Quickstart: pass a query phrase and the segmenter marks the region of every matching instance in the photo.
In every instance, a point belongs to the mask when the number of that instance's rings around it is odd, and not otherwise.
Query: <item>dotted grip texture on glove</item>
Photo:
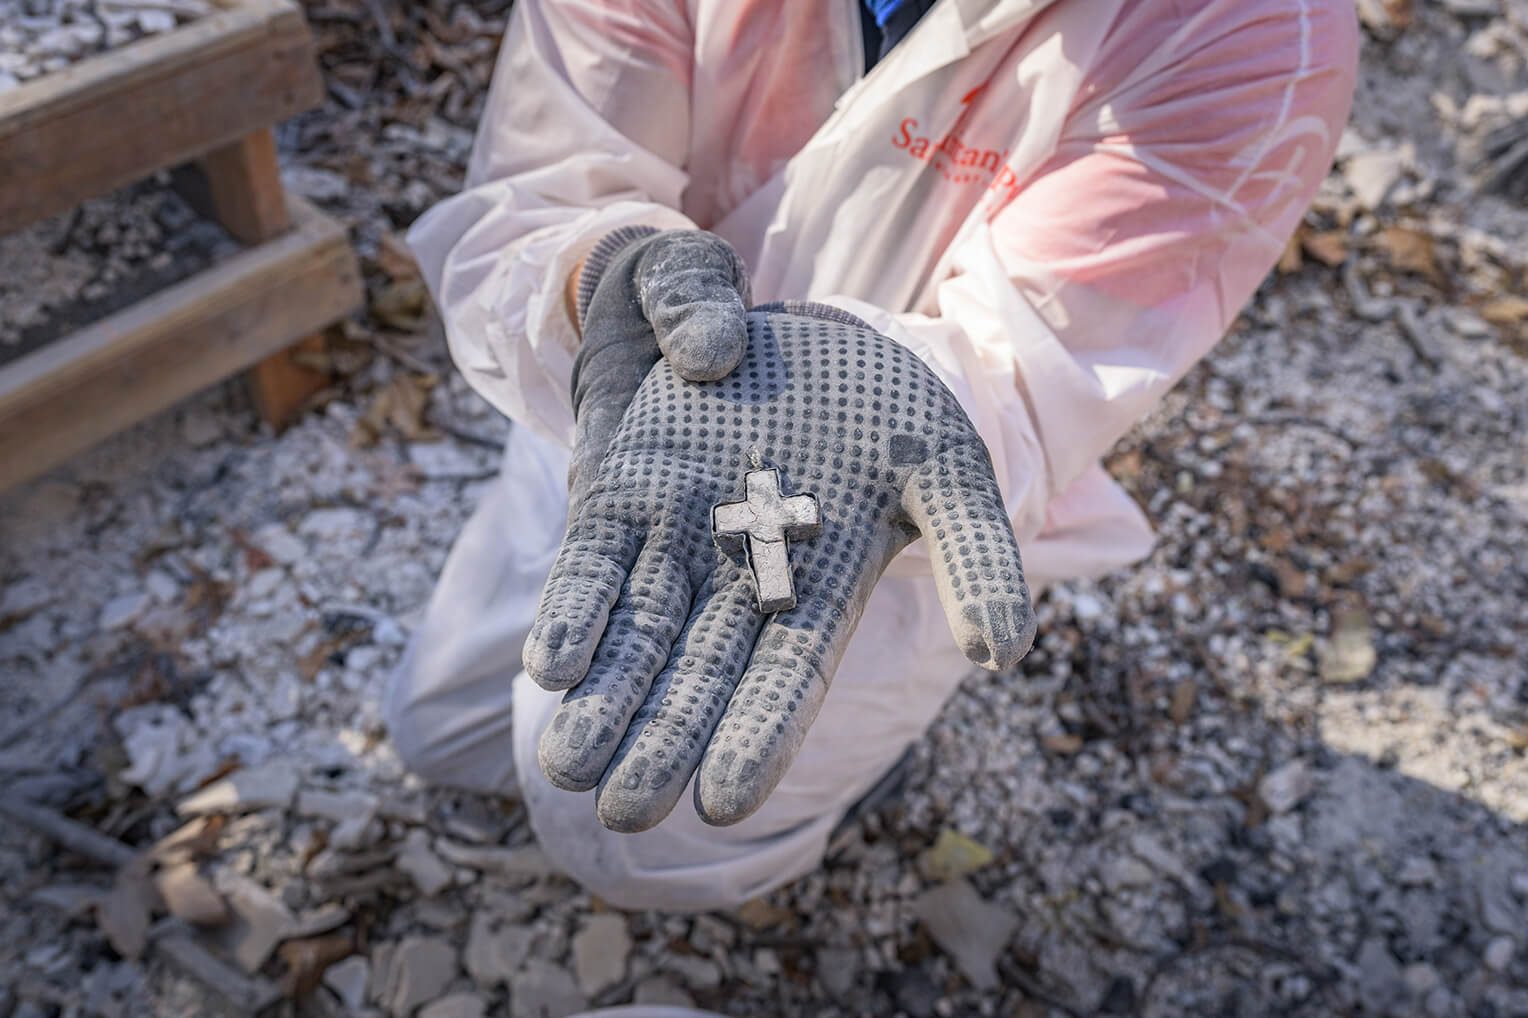
[[[570,513],[570,524],[525,649],[526,671],[545,688],[570,690],[539,743],[540,766],[553,784],[569,790],[595,789],[600,822],[616,831],[648,830],[673,809],[694,773],[694,808],[708,824],[732,824],[755,812],[784,775],[815,717],[874,585],[891,559],[920,534],[930,541],[934,578],[955,639],[970,660],[992,669],[1009,669],[1029,650],[1036,629],[1019,553],[984,444],[951,392],[917,356],[843,311],[818,305],[768,305],[747,313],[747,347],[736,370],[716,382],[687,382],[662,358],[644,377]],[[788,548],[798,603],[772,616],[759,613],[745,555],[719,548],[710,530],[712,505],[743,498],[743,477],[755,457],[778,470],[786,493],[813,493],[821,508],[821,533]]]

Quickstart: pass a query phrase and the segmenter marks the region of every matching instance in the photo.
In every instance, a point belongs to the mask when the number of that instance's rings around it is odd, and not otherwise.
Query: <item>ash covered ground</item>
[[[379,695],[458,530],[494,472],[506,425],[451,369],[396,233],[458,183],[505,12],[436,0],[378,22],[378,4],[310,4],[330,91],[325,107],[282,128],[289,184],[351,223],[368,273],[369,305],[330,346],[336,384],[279,438],[263,430],[236,381],[159,415],[0,501],[0,775],[6,788],[141,850],[192,824],[151,873],[102,868],[13,822],[0,829],[0,1012],[14,1018],[219,1014],[219,998],[154,948],[128,959],[141,923],[156,942],[209,922],[195,937],[289,998],[275,1014],[457,1017],[566,1015],[589,1003],[691,1001],[728,1015],[1423,1015],[1528,1016],[1528,234],[1528,205],[1480,188],[1528,107],[1528,4],[1366,0],[1362,82],[1337,165],[1298,238],[1228,337],[1108,459],[1160,530],[1151,560],[1118,576],[1051,589],[1040,601],[1040,639],[1018,676],[972,675],[915,751],[906,793],[847,834],[820,872],[736,912],[692,917],[614,911],[562,879],[534,846],[517,803],[426,789],[403,773],[379,717]],[[154,880],[171,914],[142,902]]]

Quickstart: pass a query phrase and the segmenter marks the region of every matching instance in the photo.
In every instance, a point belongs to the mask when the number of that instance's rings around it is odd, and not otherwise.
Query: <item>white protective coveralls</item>
[[[838,818],[927,726],[969,667],[947,631],[921,542],[896,559],[875,592],[795,765],[759,813],[732,828],[706,828],[684,797],[669,819],[645,834],[611,834],[596,822],[592,796],[555,790],[536,769],[536,741],[560,699],[519,674],[521,647],[565,525],[567,448],[574,430],[568,379],[578,340],[563,307],[564,281],[601,234],[626,224],[709,229],[730,241],[750,268],[755,301],[804,298],[842,306],[921,355],[954,391],[988,444],[1032,584],[1105,572],[1146,555],[1152,538],[1144,516],[1098,466],[1099,457],[1219,339],[1277,258],[1329,166],[1352,99],[1358,37],[1351,0],[942,0],[867,75],[856,0],[521,0],[516,6],[462,193],[425,214],[408,235],[445,320],[453,358],[472,385],[515,422],[501,478],[463,532],[388,697],[393,741],[413,769],[434,781],[492,791],[520,782],[534,829],[550,856],[588,888],[620,906],[726,908],[811,870]]]

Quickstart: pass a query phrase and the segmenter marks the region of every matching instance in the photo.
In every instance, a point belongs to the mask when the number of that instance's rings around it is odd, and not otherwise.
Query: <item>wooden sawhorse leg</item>
[[[257,245],[285,231],[291,225],[281,181],[274,137],[270,129],[262,129],[210,152],[198,160],[201,173],[193,200],[242,244]],[[246,376],[257,411],[272,428],[280,429],[290,422],[305,401],[329,383],[328,374],[312,365],[326,353],[323,333],[314,333],[254,365]]]

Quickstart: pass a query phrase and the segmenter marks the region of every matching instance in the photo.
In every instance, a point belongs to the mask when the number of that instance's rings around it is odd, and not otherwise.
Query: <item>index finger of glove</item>
[[[567,532],[543,592],[542,599],[523,651],[523,663],[529,676],[546,690],[563,690],[577,685],[585,676],[610,614],[636,557],[642,534],[621,520],[600,516],[598,499],[581,506]]]
[[[584,679],[570,691],[539,740],[538,758],[542,771],[556,787],[578,792],[593,788],[604,773],[632,717],[646,697],[653,679],[669,660],[674,641],[689,614],[692,590],[686,568],[692,555],[675,541],[649,537],[627,578],[622,593],[611,612]]]
[[[731,373],[742,359],[747,346],[747,272],[738,255],[722,239],[699,231],[663,238],[645,252],[635,273],[641,306],[663,354],[680,376],[691,381],[715,381]]]
[[[667,816],[680,798],[747,663],[764,618],[754,609],[752,589],[735,565],[725,561],[702,592],[692,615],[674,647],[673,657],[654,683],[645,703],[636,712],[598,792],[597,807],[602,824],[615,831],[632,832],[650,829]]]
[[[985,446],[973,432],[968,441],[946,446],[912,471],[904,490],[902,506],[929,543],[937,591],[954,637],[970,661],[995,672],[1013,667],[1031,649],[1037,626],[1017,544]]]

